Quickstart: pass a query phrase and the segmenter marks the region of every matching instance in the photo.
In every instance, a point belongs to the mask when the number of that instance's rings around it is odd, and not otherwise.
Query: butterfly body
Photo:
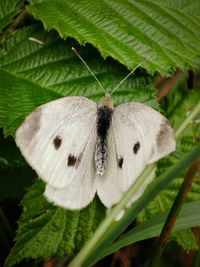
[[[110,127],[112,116],[113,111],[113,107],[107,102],[100,106],[97,110],[97,134],[96,147],[95,158],[97,175],[98,175],[102,176],[104,173],[106,168],[107,162],[108,151],[107,137],[108,131]],[[106,101],[101,101],[104,102]]]

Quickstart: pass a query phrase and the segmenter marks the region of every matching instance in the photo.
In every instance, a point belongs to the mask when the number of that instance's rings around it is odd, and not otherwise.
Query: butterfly
[[[100,105],[87,98],[79,96],[74,96],[64,97],[50,102],[38,107],[26,117],[23,123],[18,129],[16,133],[16,142],[26,160],[38,174],[40,178],[46,182],[45,195],[48,200],[59,206],[69,209],[80,209],[86,207],[93,199],[96,193],[104,205],[109,208],[118,202],[131,185],[137,178],[147,164],[152,163],[173,151],[176,145],[173,131],[167,119],[158,112],[147,105],[136,102],[123,103],[115,108],[113,106],[111,94],[105,93]],[[102,86],[93,73],[75,49],[73,49],[83,62],[101,86]],[[131,74],[133,73],[134,69],[113,91],[118,88],[123,81]]]

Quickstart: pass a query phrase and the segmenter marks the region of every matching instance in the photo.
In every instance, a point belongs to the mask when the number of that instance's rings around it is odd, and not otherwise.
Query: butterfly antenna
[[[72,49],[74,52],[81,60],[89,71],[93,76],[100,86],[106,95],[106,92],[102,85],[95,75],[90,68],[79,54],[75,48],[73,46]]]
[[[126,79],[139,67],[147,60],[149,59],[149,56],[146,56],[132,71],[122,80],[121,81],[112,91],[110,95],[112,95],[113,94],[115,90],[117,90]]]

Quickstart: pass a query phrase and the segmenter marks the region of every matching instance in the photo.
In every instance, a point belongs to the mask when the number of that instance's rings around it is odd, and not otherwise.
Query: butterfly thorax
[[[102,106],[105,106],[111,109],[113,109],[113,102],[110,94],[106,93],[104,97],[102,98],[101,103]]]
[[[97,117],[97,132],[96,149],[95,158],[97,175],[98,175],[102,176],[104,173],[106,168],[107,162],[108,153],[107,136],[108,131],[110,127],[111,120],[113,111],[112,100],[110,95],[105,95],[105,96],[102,100],[102,104],[99,108],[98,106]]]

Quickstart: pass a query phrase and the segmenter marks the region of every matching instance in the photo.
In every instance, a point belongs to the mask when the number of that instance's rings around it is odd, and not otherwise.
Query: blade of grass
[[[103,258],[115,252],[123,247],[127,246],[136,242],[155,237],[159,235],[170,211],[166,211],[140,224],[136,227],[126,233],[110,246],[103,250],[98,256],[95,260],[98,261]],[[200,215],[199,211],[200,201],[193,202],[184,204],[172,230],[172,232],[185,229],[187,228],[194,227],[200,224]]]

